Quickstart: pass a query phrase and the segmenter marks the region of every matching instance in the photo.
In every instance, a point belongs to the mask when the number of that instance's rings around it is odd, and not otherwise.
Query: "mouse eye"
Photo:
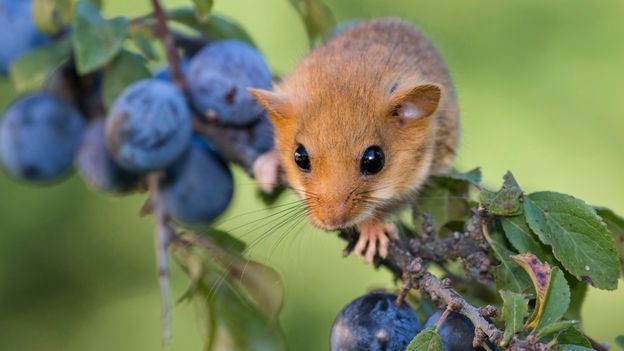
[[[381,171],[384,165],[384,155],[382,150],[378,145],[374,145],[369,147],[365,150],[361,159],[360,168],[360,172],[364,175],[372,175],[376,174]]]
[[[296,163],[300,170],[304,171],[305,172],[309,172],[311,168],[310,162],[307,151],[304,146],[300,144],[295,151],[294,156],[295,163]]]

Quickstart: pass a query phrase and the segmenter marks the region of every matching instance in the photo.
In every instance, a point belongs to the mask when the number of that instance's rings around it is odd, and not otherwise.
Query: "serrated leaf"
[[[409,344],[405,351],[443,351],[444,349],[442,342],[434,327],[431,327],[423,330],[415,336]]]
[[[139,80],[151,77],[151,73],[147,67],[144,60],[140,56],[124,50],[116,57],[106,69],[104,73],[103,88],[102,93],[105,106],[109,109],[116,97],[130,84]]]
[[[67,38],[63,38],[41,46],[17,58],[11,66],[10,73],[13,84],[18,92],[25,92],[40,89],[48,77],[64,62],[68,59],[71,53],[71,41]]]
[[[500,294],[503,299],[502,317],[505,322],[505,328],[502,347],[503,346],[507,345],[515,333],[522,331],[524,327],[523,321],[528,314],[528,302],[524,295],[511,292],[503,289]]]
[[[579,331],[575,325],[565,330],[557,336],[557,342],[561,344],[576,345],[589,348],[593,347],[589,341],[582,332]]]
[[[214,2],[213,0],[193,0],[193,1],[195,5],[195,10],[198,18],[201,22],[205,22],[207,20],[211,13]]]
[[[540,260],[551,263],[551,264],[555,262],[554,258],[547,248],[542,243],[538,241],[534,233],[530,229],[523,216],[516,216],[512,217],[503,217],[500,219],[507,239],[516,250],[520,253],[525,253],[529,252],[535,254]]]
[[[526,326],[539,331],[543,328],[561,319],[566,311],[570,301],[570,293],[568,285],[563,273],[557,266],[551,269],[548,263],[543,263],[534,255],[529,253],[513,256],[513,258],[530,276],[536,292],[536,299],[534,312],[531,320],[527,322]]]
[[[513,176],[511,172],[508,171],[503,178],[504,180],[503,185],[499,191],[492,191],[485,189],[482,190],[479,197],[479,201],[482,207],[487,210],[490,215],[514,216],[522,213],[522,191]]]
[[[620,335],[615,338],[616,343],[621,350],[624,351],[624,335]]]
[[[311,46],[315,43],[317,39],[321,39],[327,36],[335,25],[335,21],[330,9],[320,0],[289,0],[298,12],[304,23]]]
[[[549,325],[541,329],[537,334],[537,340],[540,340],[547,336],[551,335],[555,333],[563,331],[578,324],[578,321],[570,320],[563,320],[565,321],[556,322]]]
[[[233,20],[213,12],[205,22],[199,22],[195,14],[194,10],[187,8],[179,8],[167,11],[167,17],[168,19],[192,28],[215,39],[235,39],[247,42],[253,46],[255,45],[251,37],[244,28]]]
[[[568,195],[552,192],[539,192],[525,196],[524,205],[525,213],[529,226],[538,236],[542,242],[552,247],[554,255],[563,266],[578,279],[598,288],[612,290],[617,288],[617,281],[620,274],[620,266],[613,238],[602,221],[593,208],[580,200]]]
[[[595,206],[595,209],[597,213],[603,220],[612,234],[614,238],[619,255],[620,264],[622,273],[624,274],[624,218],[615,213],[611,210],[607,208]]]
[[[480,185],[482,178],[482,173],[480,167],[478,167],[464,173],[458,172],[454,170],[446,174],[438,177],[452,178],[456,180],[465,181],[475,185]]]
[[[85,74],[94,71],[110,61],[119,53],[122,48],[123,41],[127,33],[129,25],[128,19],[123,17],[119,17],[107,20],[101,16],[97,7],[91,3],[85,2],[81,2],[76,5],[76,14],[72,23],[72,39],[76,60],[77,69],[80,74]]]

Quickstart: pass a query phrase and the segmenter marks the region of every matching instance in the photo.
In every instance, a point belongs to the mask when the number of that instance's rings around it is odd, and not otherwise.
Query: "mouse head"
[[[276,87],[273,92],[257,89],[250,89],[250,93],[267,109],[276,130],[276,145],[289,184],[305,201],[312,223],[323,229],[332,230],[356,225],[367,219],[382,215],[384,208],[414,193],[430,172],[436,132],[435,113],[440,103],[442,93],[441,86],[434,84],[418,84],[401,86],[394,84],[389,87],[369,87],[365,89],[353,89],[343,86],[329,86],[325,89],[292,89]]]

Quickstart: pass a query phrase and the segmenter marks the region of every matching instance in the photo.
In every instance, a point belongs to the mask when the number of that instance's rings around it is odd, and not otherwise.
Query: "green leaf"
[[[551,263],[551,264],[555,262],[554,258],[547,247],[546,247],[536,239],[535,235],[530,229],[523,216],[515,216],[513,217],[502,217],[501,222],[506,238],[519,253],[525,253],[529,252],[535,254],[540,260]]]
[[[130,33],[130,38],[142,55],[148,60],[157,61],[159,57],[152,43],[151,38],[148,33],[141,30],[130,30],[129,35]]]
[[[246,243],[224,231],[214,228],[210,228],[203,233],[203,234],[207,236],[221,248],[233,254],[242,254],[246,247]]]
[[[271,318],[251,300],[252,295],[241,289],[244,285],[238,283],[236,279],[227,272],[219,272],[211,260],[202,259],[189,248],[185,246],[173,246],[172,251],[176,260],[191,279],[191,286],[183,298],[194,298],[198,303],[200,320],[204,324],[202,329],[205,333],[205,350],[254,350],[261,351],[286,350],[285,340],[275,315]],[[226,251],[221,251],[209,242],[209,250],[217,260],[219,255],[228,255]],[[258,273],[252,266],[252,274]]]
[[[335,21],[330,9],[320,0],[289,0],[298,12],[304,23],[311,46],[315,43],[317,39],[321,39],[327,36],[335,25]]]
[[[167,11],[167,18],[171,20],[189,27],[209,36],[215,39],[235,39],[247,42],[253,46],[255,45],[251,37],[244,28],[234,21],[218,14],[212,13],[205,22],[199,22],[193,10],[188,8],[178,8]]]
[[[244,301],[229,284],[224,284],[216,293],[214,306],[217,322],[224,327],[234,343],[234,347],[228,348],[219,347],[221,341],[215,340],[214,350],[233,349],[238,350],[261,351],[275,351],[286,350],[286,345],[284,337],[277,323],[268,323],[260,311],[255,308]]]
[[[624,273],[624,218],[618,215],[608,208],[594,206],[597,213],[603,220],[613,235],[619,255],[620,264],[622,273]]]
[[[569,273],[565,275],[570,287],[570,305],[564,316],[565,318],[575,320],[581,320],[581,309],[588,289],[588,285],[583,282],[579,281],[572,276]]]
[[[219,263],[223,270],[229,281],[241,285],[248,293],[249,298],[253,301],[258,309],[266,314],[269,320],[275,321],[279,312],[281,309],[284,297],[284,286],[280,274],[270,267],[251,260],[246,259],[236,253],[227,250],[217,245],[211,240],[208,249],[215,260]]]
[[[468,191],[469,183],[463,180],[458,180],[448,177],[432,177],[424,186],[418,197],[417,201],[414,205],[414,224],[418,229],[422,224],[422,213],[428,213],[432,216],[435,231],[439,232],[440,228],[449,223],[455,221],[463,221],[471,215],[468,203]]]
[[[523,268],[516,263],[513,258],[514,253],[511,252],[506,246],[503,235],[495,227],[493,231],[485,236],[496,257],[501,263],[501,264],[493,268],[494,281],[498,290],[508,290],[517,293],[523,293],[530,289],[531,283],[529,277],[523,270]]]
[[[74,14],[74,0],[33,0],[33,19],[37,29],[44,33],[53,34],[57,33],[66,25],[71,22]]]
[[[19,57],[12,65],[10,69],[11,79],[17,91],[22,92],[40,89],[45,81],[53,72],[57,68],[68,59],[71,53],[71,44],[68,38],[62,38],[39,47]]]
[[[563,331],[557,338],[557,342],[561,344],[576,345],[589,348],[593,347],[589,341],[582,332],[579,331],[575,325]]]
[[[530,227],[538,236],[542,242],[552,247],[554,255],[564,267],[578,279],[599,288],[611,290],[616,289],[618,278],[620,274],[620,267],[613,237],[593,208],[582,201],[571,196],[553,192],[539,192],[525,196],[524,207],[527,220]]]
[[[434,327],[430,327],[421,331],[421,332],[414,337],[408,346],[405,351],[443,351],[444,349],[442,342]]]
[[[108,20],[102,18],[97,7],[91,3],[85,2],[79,2],[76,7],[76,15],[72,24],[72,40],[76,59],[77,69],[80,74],[85,74],[95,70],[109,62],[119,53],[122,48],[123,41],[128,31],[129,22],[127,18],[119,17]]]
[[[522,191],[513,176],[512,173],[508,171],[503,178],[504,180],[502,188],[498,191],[492,191],[485,189],[481,190],[479,201],[482,207],[487,210],[489,214],[508,216],[514,216],[522,213]]]
[[[140,56],[124,50],[119,54],[105,70],[102,90],[104,103],[107,108],[110,108],[117,96],[130,84],[139,80],[151,77],[151,74],[144,61]]]
[[[615,338],[616,343],[621,350],[624,351],[624,335],[620,335]]]
[[[497,289],[502,290],[509,290],[516,293],[522,293],[527,291],[530,287],[530,280],[520,267],[511,260],[513,253],[499,243],[493,242],[491,246],[501,263],[501,264],[493,268],[494,279]]]
[[[475,185],[479,185],[482,179],[482,175],[480,167],[477,167],[467,172],[463,173],[458,172],[454,170],[442,176],[437,177],[444,177],[462,181],[465,181]]]
[[[572,345],[563,344],[559,345],[555,345],[552,350],[563,351],[594,351],[594,349],[590,347],[585,347],[576,345]]]
[[[556,322],[549,325],[541,329],[537,334],[537,340],[540,340],[547,336],[551,335],[555,333],[560,332],[574,326],[578,324],[578,321],[570,320],[563,320],[565,321]]]
[[[214,2],[213,0],[193,0],[193,1],[195,5],[195,9],[197,16],[201,22],[204,22],[209,18]]]
[[[570,300],[570,294],[569,287],[562,271],[558,267],[554,267],[551,272],[551,277],[549,287],[543,304],[541,308],[542,312],[536,328],[539,331],[560,320],[568,308]]]
[[[505,322],[505,329],[502,346],[506,346],[516,332],[517,333],[523,330],[523,323],[524,319],[528,314],[528,302],[524,295],[511,292],[503,289],[500,294],[503,299],[502,317]]]

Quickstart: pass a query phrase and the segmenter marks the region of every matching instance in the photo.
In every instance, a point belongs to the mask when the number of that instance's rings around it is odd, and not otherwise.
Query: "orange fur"
[[[391,19],[381,19],[360,24],[333,38],[307,56],[284,81],[275,86],[274,92],[253,89],[249,90],[267,109],[276,128],[276,146],[289,183],[306,201],[313,224],[325,229],[334,229],[357,225],[372,218],[382,220],[414,196],[429,175],[446,171],[452,164],[459,135],[458,111],[454,88],[441,58],[430,42],[414,27],[402,21]],[[360,161],[363,151],[371,145],[380,145],[385,155],[385,166],[379,174],[367,176],[360,174]],[[293,153],[299,144],[304,145],[310,155],[311,171],[307,173],[300,171],[293,160]],[[409,120],[396,116],[397,105],[410,100],[425,117]]]

